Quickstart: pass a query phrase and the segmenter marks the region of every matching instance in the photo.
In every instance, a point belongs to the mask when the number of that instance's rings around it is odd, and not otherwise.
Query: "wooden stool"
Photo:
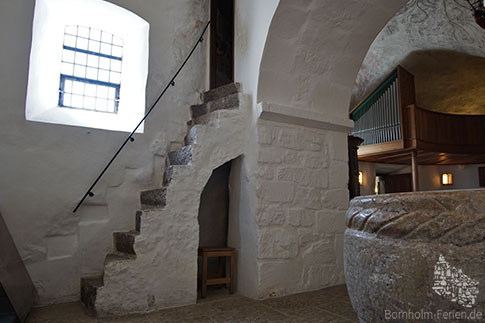
[[[235,248],[198,248],[198,255],[202,257],[202,264],[201,287],[201,298],[205,298],[207,291],[207,286],[210,285],[227,284],[229,282],[230,286],[229,290],[231,294],[235,292],[235,282],[234,278],[235,266]],[[212,275],[209,277],[207,269],[208,262],[208,258],[212,257],[218,257],[219,274],[215,275]],[[230,275],[226,276],[224,272],[224,262],[220,261],[222,257],[225,261],[225,257],[230,257]]]

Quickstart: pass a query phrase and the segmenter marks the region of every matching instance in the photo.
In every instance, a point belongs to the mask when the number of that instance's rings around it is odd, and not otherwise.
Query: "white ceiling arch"
[[[343,1],[325,0],[280,0],[269,30],[260,67],[258,90],[258,102],[286,107],[296,110],[308,112],[309,118],[317,113],[334,123],[348,126],[348,107],[354,82],[363,60],[372,42],[383,27],[407,1],[403,0],[388,1],[384,0],[347,0]]]

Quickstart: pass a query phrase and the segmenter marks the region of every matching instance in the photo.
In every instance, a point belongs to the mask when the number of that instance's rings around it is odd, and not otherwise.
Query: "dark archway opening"
[[[210,88],[212,89],[234,82],[234,0],[211,0],[211,20],[210,61]]]

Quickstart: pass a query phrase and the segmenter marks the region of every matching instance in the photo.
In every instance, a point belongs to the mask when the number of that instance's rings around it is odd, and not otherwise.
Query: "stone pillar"
[[[358,156],[357,152],[358,150],[358,146],[364,141],[360,137],[350,136],[348,138],[348,149],[349,179],[348,186],[350,199],[360,195],[360,185],[358,180],[359,176]]]

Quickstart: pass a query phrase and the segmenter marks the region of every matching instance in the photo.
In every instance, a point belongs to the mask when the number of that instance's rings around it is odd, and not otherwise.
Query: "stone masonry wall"
[[[344,217],[348,207],[347,172],[347,133],[298,126],[273,122],[259,119],[258,127],[259,156],[256,170],[257,194],[259,202],[257,214],[258,234],[259,299],[318,289],[326,286],[344,283],[343,264],[343,233],[345,228]]]

